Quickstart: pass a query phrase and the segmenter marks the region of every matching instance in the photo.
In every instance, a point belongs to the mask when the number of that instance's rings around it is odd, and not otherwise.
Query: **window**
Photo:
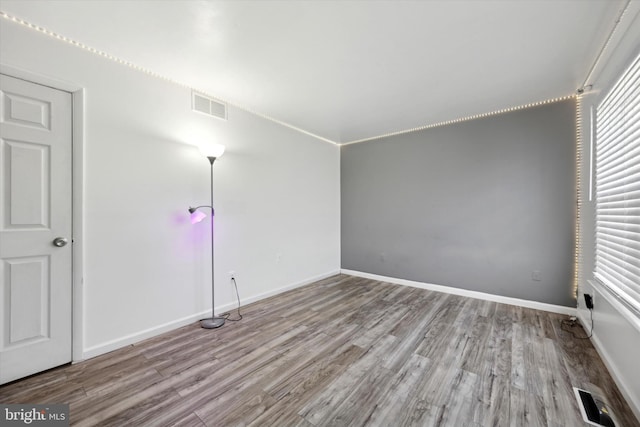
[[[595,174],[596,196],[596,278],[616,295],[640,318],[640,55],[606,95],[597,109],[596,124],[596,170]]]

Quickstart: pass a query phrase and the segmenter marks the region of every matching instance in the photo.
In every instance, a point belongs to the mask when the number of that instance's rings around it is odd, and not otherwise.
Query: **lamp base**
[[[209,329],[213,329],[218,328],[224,325],[226,319],[217,317],[213,317],[213,318],[204,319],[200,321],[200,325],[202,328]]]

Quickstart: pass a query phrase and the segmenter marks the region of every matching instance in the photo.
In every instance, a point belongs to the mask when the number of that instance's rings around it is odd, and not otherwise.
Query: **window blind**
[[[596,116],[596,168],[595,172],[596,198],[596,256],[595,277],[621,299],[640,317],[640,55],[611,89],[597,107]]]

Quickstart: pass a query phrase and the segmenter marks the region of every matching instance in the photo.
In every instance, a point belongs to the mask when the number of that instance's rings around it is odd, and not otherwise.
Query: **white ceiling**
[[[115,1],[47,0],[0,0],[2,11],[227,101],[338,143],[343,143],[571,94],[580,87],[625,4],[625,0],[566,0],[284,1],[119,0]]]

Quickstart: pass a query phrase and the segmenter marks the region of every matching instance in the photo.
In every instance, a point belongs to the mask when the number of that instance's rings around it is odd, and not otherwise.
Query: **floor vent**
[[[222,103],[197,92],[193,91],[192,94],[192,110],[202,113],[225,120],[227,119],[227,108],[226,104]]]
[[[606,405],[600,397],[592,395],[590,392],[573,387],[583,419],[587,424],[597,426],[616,427],[612,415]]]

